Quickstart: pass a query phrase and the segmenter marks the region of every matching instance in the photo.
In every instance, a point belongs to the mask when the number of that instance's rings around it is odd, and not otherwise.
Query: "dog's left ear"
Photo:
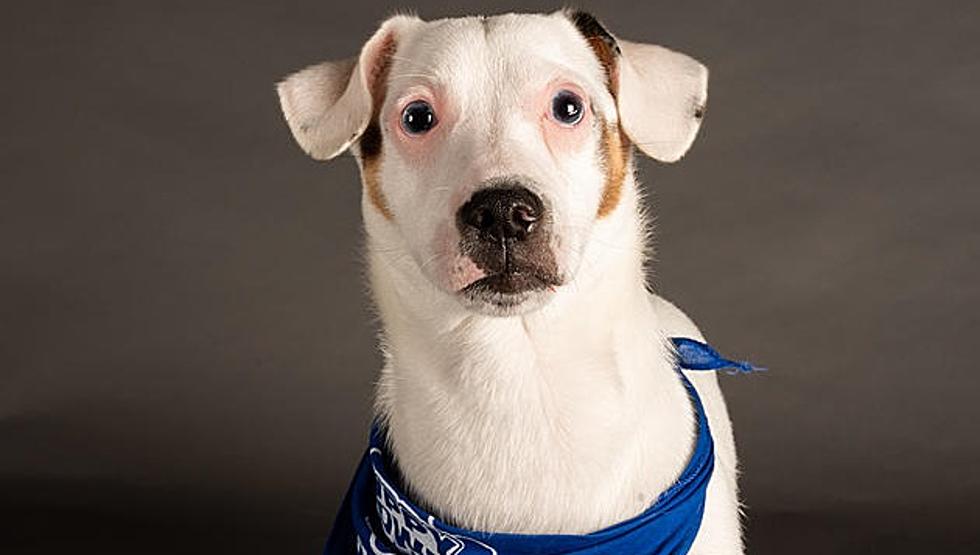
[[[688,151],[696,136],[704,116],[707,98],[708,69],[689,56],[656,45],[619,41],[621,52],[619,76],[619,95],[617,100],[622,128],[637,147],[649,156],[664,162],[676,162]]]
[[[632,42],[616,39],[591,15],[585,12],[572,12],[567,15],[587,40],[607,72],[608,83],[617,103],[621,126],[633,143],[642,151],[651,157],[664,162],[676,162],[688,151],[696,136],[704,115],[707,98],[708,69],[693,58],[661,46]]]

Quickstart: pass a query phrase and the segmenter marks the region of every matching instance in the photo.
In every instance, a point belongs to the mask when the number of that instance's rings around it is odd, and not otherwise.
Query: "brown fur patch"
[[[379,124],[376,118],[369,123],[360,140],[360,148],[362,159],[362,178],[369,200],[387,220],[392,220],[393,216],[388,206],[386,198],[380,187],[379,175],[380,169],[382,136]]]
[[[593,51],[596,55],[605,71],[606,79],[606,85],[614,99],[618,99],[618,84],[619,80],[618,71],[618,53],[615,48],[605,41],[598,37],[590,37],[588,41]]]
[[[579,10],[567,12],[569,18],[580,33],[587,41],[603,68],[606,76],[606,85],[615,99],[618,93],[618,61],[620,50],[616,40],[592,14]]]
[[[376,47],[376,52],[372,54],[373,61],[367,71],[366,79],[372,101],[372,111],[371,120],[360,138],[359,147],[362,163],[362,179],[370,201],[386,219],[392,220],[393,216],[388,206],[387,201],[380,187],[379,175],[383,141],[380,120],[380,113],[385,97],[392,58],[397,48],[393,32],[389,32],[381,39],[382,43]]]
[[[606,174],[605,182],[596,217],[600,219],[610,214],[618,205],[622,196],[624,182],[629,166],[630,143],[620,125],[613,126],[601,121],[602,136],[600,151]],[[583,11],[574,11],[569,13],[569,18],[588,43],[604,70],[607,87],[614,100],[618,101],[619,69],[620,50],[615,39],[593,15]]]
[[[629,144],[621,130],[617,126],[603,125],[601,151],[606,174],[605,183],[597,212],[597,218],[600,219],[610,214],[616,207],[621,199],[624,182],[628,168]]]

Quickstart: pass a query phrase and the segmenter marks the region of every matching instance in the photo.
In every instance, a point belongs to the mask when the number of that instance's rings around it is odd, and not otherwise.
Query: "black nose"
[[[458,220],[461,231],[465,232],[468,228],[477,230],[482,238],[496,242],[507,240],[523,241],[534,232],[544,215],[544,206],[539,196],[522,186],[499,186],[479,190],[459,209]]]

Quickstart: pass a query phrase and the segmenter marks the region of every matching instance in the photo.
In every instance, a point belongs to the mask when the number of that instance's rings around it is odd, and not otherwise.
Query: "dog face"
[[[559,289],[576,280],[597,230],[617,218],[637,216],[617,209],[632,168],[631,145],[664,162],[680,159],[695,137],[706,100],[707,71],[695,60],[658,46],[616,40],[590,15],[579,12],[559,12],[548,15],[509,15],[424,21],[399,15],[384,22],[356,59],[318,64],[288,77],[278,87],[283,110],[296,140],[315,159],[329,159],[353,146],[361,168],[366,226],[372,243],[400,265],[406,260],[441,294],[453,296],[467,308],[494,315],[516,314],[542,305]]]

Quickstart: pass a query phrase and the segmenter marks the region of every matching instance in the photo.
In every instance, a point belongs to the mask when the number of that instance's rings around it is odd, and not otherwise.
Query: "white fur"
[[[624,128],[636,145],[648,155],[662,161],[673,162],[681,158],[695,140],[707,98],[707,69],[695,60],[661,46],[623,41],[618,41],[623,53],[623,62],[620,69],[622,83],[619,106]]]
[[[405,15],[390,19],[366,46],[358,61],[321,64],[292,76],[279,86],[285,114],[299,143],[316,157],[327,158],[346,148],[367,125],[371,97],[357,68],[372,67],[371,46],[382,33],[392,32],[397,44],[381,114],[383,123],[405,93],[436,84],[455,112],[444,139],[431,142],[422,161],[394,147],[393,130],[386,124],[379,179],[392,218],[386,218],[365,194],[363,204],[371,285],[383,325],[384,366],[378,388],[377,411],[387,421],[392,451],[413,495],[443,518],[473,529],[530,533],[585,533],[626,519],[644,510],[677,478],[691,455],[694,427],[691,403],[673,371],[667,336],[702,337],[683,312],[645,289],[645,227],[631,161],[620,201],[609,216],[595,217],[604,182],[598,127],[589,139],[589,147],[575,156],[556,154],[544,143],[537,123],[518,108],[553,78],[569,80],[586,91],[597,115],[621,126],[645,153],[670,162],[688,150],[700,122],[693,114],[706,100],[706,70],[692,59],[656,46],[624,43],[619,106],[606,88],[602,66],[564,13],[423,21]],[[458,208],[486,179],[517,174],[533,179],[538,193],[549,200],[554,219],[553,249],[566,282],[559,288],[537,294],[515,309],[503,310],[462,302],[454,287],[460,262],[453,216]],[[705,517],[692,554],[741,554],[735,451],[730,421],[714,374],[690,374],[705,405],[716,446],[716,468],[709,486]]]

